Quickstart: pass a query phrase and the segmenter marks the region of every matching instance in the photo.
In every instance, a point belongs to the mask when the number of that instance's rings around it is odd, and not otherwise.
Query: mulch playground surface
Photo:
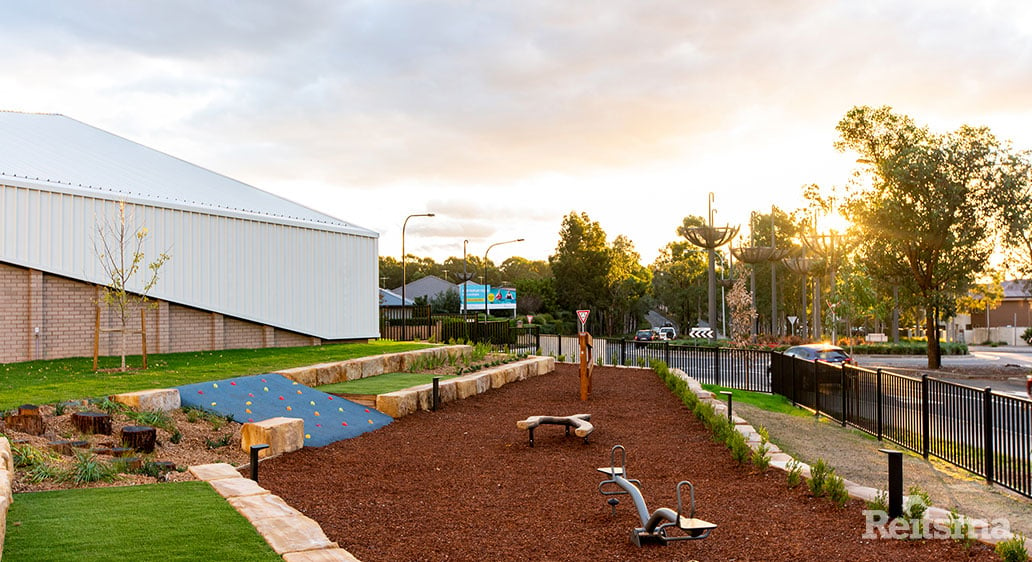
[[[596,368],[592,399],[580,402],[576,365],[557,365],[557,372],[500,388],[462,401],[444,404],[439,411],[414,413],[377,430],[319,448],[310,448],[261,462],[260,484],[320,523],[328,537],[364,561],[465,560],[815,560],[996,560],[990,548],[979,544],[967,548],[956,541],[864,539],[864,505],[857,500],[840,509],[825,498],[810,498],[805,486],[789,490],[784,473],[773,468],[761,473],[751,465],[739,465],[649,369]],[[596,486],[605,478],[595,468],[608,466],[613,444],[626,446],[628,477],[640,480],[649,509],[676,507],[675,486],[680,479],[695,483],[698,517],[719,525],[707,539],[638,548],[629,543],[631,529],[640,525],[629,496],[620,496],[615,516]],[[595,430],[587,445],[558,426],[543,426],[535,431],[535,448],[528,447],[527,432],[516,428],[516,421],[535,415],[569,415],[590,412]]]

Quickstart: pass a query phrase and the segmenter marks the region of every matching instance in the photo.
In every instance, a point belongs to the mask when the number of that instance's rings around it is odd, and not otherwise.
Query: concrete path
[[[755,426],[763,426],[768,430],[772,441],[786,453],[805,463],[812,464],[821,458],[842,477],[858,484],[884,490],[888,485],[887,455],[879,452],[880,448],[899,449],[886,442],[881,442],[859,431],[845,428],[834,422],[808,415],[804,417],[769,412],[749,405],[735,403],[734,413]],[[1009,522],[1011,532],[1020,532],[1032,538],[1032,500],[1010,492],[998,486],[988,486],[983,479],[940,461],[927,461],[918,455],[904,452],[904,490],[914,485],[928,493],[934,506],[948,510],[952,508],[969,517],[989,521],[1005,519]]]

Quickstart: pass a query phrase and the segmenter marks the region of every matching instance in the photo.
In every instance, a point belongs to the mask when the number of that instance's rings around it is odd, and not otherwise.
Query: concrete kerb
[[[811,467],[783,452],[775,444],[767,442],[770,466],[788,473],[792,466],[797,466],[804,477],[808,479],[811,477]],[[704,389],[699,382],[679,369],[671,369],[672,373],[686,383],[691,391],[701,400],[726,415],[727,409],[726,403],[711,392]],[[849,497],[867,502],[874,500],[882,490],[858,484],[844,478],[844,483]],[[737,430],[745,436],[751,449],[755,450],[761,446],[761,438],[752,426],[744,419],[732,414],[732,420]],[[951,511],[931,505],[925,512],[925,518],[936,525],[948,526],[952,516]],[[994,547],[996,543],[1012,538],[1014,534],[1008,533],[998,538],[988,533],[980,532],[976,529],[978,541]],[[959,514],[960,521],[983,526],[985,522]],[[1026,538],[1025,543],[1026,550],[1032,551],[1032,538]],[[904,496],[904,502],[908,497]]]

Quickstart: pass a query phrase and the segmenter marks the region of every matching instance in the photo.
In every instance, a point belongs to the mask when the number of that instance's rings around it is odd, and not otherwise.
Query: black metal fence
[[[620,339],[594,338],[593,356],[598,365],[648,366],[652,360],[662,360],[672,368],[679,368],[700,382],[737,389],[780,394],[823,415],[914,452],[943,460],[1028,497],[1032,497],[1032,401],[925,376],[911,377],[880,369],[872,370],[849,365],[842,367],[821,362],[812,362],[764,350],[689,346],[661,342],[637,342]],[[513,327],[508,320],[484,322],[472,317],[410,315],[391,322],[381,318],[381,334],[396,334],[391,339],[401,339],[401,328],[406,327],[408,339],[487,341],[515,353],[551,355],[563,361],[580,362],[578,337],[538,333],[537,326]]]
[[[771,391],[835,420],[927,457],[935,457],[983,477],[991,484],[996,484],[1032,498],[1032,401],[994,392],[989,388],[980,389],[927,376],[914,377],[893,373],[882,369],[872,370],[850,365],[841,367],[820,362],[812,362],[776,353],[771,356]]]
[[[380,308],[380,338],[401,341],[423,340],[440,342],[457,341],[484,342],[503,348],[513,353],[536,353],[540,346],[538,339],[539,330],[537,326],[513,326],[509,320],[484,320],[474,313],[465,315],[432,313],[429,306]]]

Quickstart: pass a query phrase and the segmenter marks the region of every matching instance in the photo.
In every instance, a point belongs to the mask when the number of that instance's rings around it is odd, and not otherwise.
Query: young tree
[[[746,343],[751,337],[753,323],[758,315],[752,305],[752,298],[747,288],[746,274],[740,269],[736,276],[731,290],[727,296],[728,305],[731,310],[731,333],[733,341],[740,343]]]
[[[941,363],[938,324],[939,311],[952,307],[956,295],[964,293],[986,268],[995,243],[1010,221],[1004,206],[1018,199],[1028,180],[1028,162],[984,127],[963,126],[951,133],[937,134],[887,107],[873,108],[864,106],[851,109],[836,126],[840,136],[835,148],[854,151],[873,169],[873,187],[853,194],[847,204],[848,213],[859,231],[860,251],[869,268],[882,277],[909,280],[905,287],[912,288],[925,312],[929,368],[938,368]]]
[[[607,294],[607,282],[612,258],[607,246],[606,235],[599,223],[593,222],[587,214],[571,212],[563,220],[556,252],[548,258],[556,283],[556,295],[559,306],[565,310],[590,309],[600,309]]]
[[[168,253],[162,253],[152,262],[145,264],[143,246],[148,233],[146,227],[134,227],[131,213],[127,216],[124,202],[119,202],[118,220],[107,219],[98,224],[94,248],[105,276],[109,281],[102,294],[101,301],[114,311],[119,322],[121,335],[120,352],[121,356],[120,371],[126,371],[126,363],[128,323],[132,314],[148,302],[147,295],[157,282],[159,269],[171,258]],[[135,281],[144,266],[147,270],[146,277],[141,281]]]

